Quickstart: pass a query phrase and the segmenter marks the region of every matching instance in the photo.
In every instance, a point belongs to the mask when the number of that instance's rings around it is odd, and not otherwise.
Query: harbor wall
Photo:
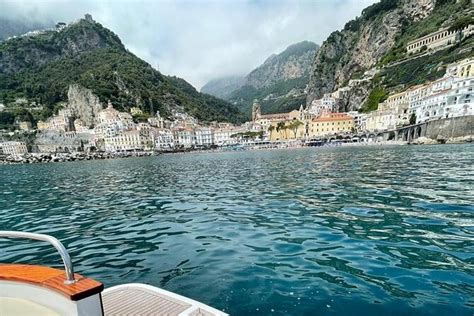
[[[446,139],[469,136],[474,135],[474,116],[470,115],[472,116],[467,116],[451,118],[443,119],[428,122],[424,124],[426,124],[424,136],[433,139]]]

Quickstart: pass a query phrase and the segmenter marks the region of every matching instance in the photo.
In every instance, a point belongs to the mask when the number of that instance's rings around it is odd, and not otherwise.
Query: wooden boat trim
[[[103,284],[92,279],[86,278],[78,274],[74,274],[76,282],[69,284],[65,284],[66,278],[65,272],[66,271],[48,267],[35,265],[17,264],[0,264],[0,280],[27,283],[38,286],[47,288],[61,294],[70,300],[77,301],[102,292],[104,288]]]

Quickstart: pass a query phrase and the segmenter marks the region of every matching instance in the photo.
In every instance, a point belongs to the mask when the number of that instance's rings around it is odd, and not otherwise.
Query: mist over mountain
[[[229,76],[221,78],[212,80],[207,83],[201,88],[201,92],[216,96],[220,98],[225,99],[229,98],[233,92],[241,87],[245,84],[245,76]]]
[[[10,37],[14,36],[18,36],[31,31],[45,29],[49,28],[54,27],[55,23],[51,21],[49,22],[37,22],[30,20],[18,19],[14,19],[0,16],[0,42]]]
[[[228,78],[216,79],[205,85],[201,91],[225,98],[235,104],[248,116],[250,115],[250,108],[254,99],[259,99],[264,105],[265,111],[274,112],[282,111],[299,107],[302,102],[304,103],[304,89],[309,81],[310,67],[316,53],[319,48],[318,44],[308,41],[304,41],[289,46],[283,52],[269,56],[263,64],[253,70],[243,78],[233,77],[232,84],[228,84]]]

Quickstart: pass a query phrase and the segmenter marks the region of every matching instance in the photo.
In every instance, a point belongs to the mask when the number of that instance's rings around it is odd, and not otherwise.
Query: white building
[[[421,106],[417,107],[415,112],[416,116],[416,123],[420,123],[425,122],[430,120],[439,119],[444,116],[444,110],[447,103],[447,92],[450,90],[444,90],[436,93],[433,93],[421,101]]]
[[[307,109],[309,114],[318,117],[324,114],[328,113],[332,113],[336,112],[336,108],[337,100],[330,94],[324,94],[323,98],[314,100],[311,103],[308,109]]]
[[[474,76],[464,79],[460,79],[454,82],[450,91],[447,95],[446,100],[446,107],[444,113],[443,112],[445,118],[452,117],[474,115]]]
[[[353,118],[354,120],[354,126],[357,132],[364,131],[367,129],[367,114],[358,112],[359,111],[351,111],[346,113]]]
[[[175,145],[181,147],[186,148],[190,148],[194,146],[195,144],[195,137],[194,132],[192,128],[177,128],[173,130],[172,131]]]
[[[19,156],[28,153],[28,151],[25,143],[23,142],[13,141],[9,141],[7,142],[3,142],[0,147],[1,147],[3,154],[8,155],[15,156]]]
[[[195,145],[197,146],[204,147],[208,147],[214,144],[214,135],[213,130],[209,127],[199,127],[194,130],[195,136]]]
[[[223,128],[221,129],[215,129],[214,132],[214,144],[218,146],[225,146],[234,144],[238,141],[231,135],[234,135],[241,132],[245,132],[245,130],[243,129],[227,128]]]
[[[153,129],[151,133],[152,139],[156,150],[169,150],[174,148],[175,146],[174,138],[173,137],[173,133],[168,129]]]

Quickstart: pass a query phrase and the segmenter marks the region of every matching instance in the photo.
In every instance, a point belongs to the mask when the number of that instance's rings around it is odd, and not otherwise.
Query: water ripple
[[[197,299],[237,315],[253,314],[296,315],[332,314],[352,315],[355,310],[367,315],[395,314],[472,315],[474,306],[474,145],[447,145],[411,147],[311,149],[211,154],[173,155],[147,158],[15,166],[0,166],[0,229],[33,231],[52,234],[62,240],[70,250],[77,272],[102,280],[107,286],[127,282],[146,282]],[[0,256],[4,262],[30,262],[60,266],[58,255],[43,243],[0,240]]]

